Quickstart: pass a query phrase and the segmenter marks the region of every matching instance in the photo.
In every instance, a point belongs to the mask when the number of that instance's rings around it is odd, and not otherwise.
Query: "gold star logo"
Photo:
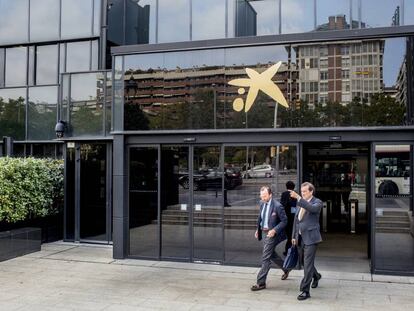
[[[249,78],[250,79],[235,79],[228,82],[228,84],[235,86],[239,86],[238,93],[242,96],[245,92],[244,87],[249,87],[247,98],[245,105],[242,98],[238,97],[233,102],[233,109],[238,112],[244,109],[245,112],[248,112],[253,104],[258,94],[259,90],[263,92],[269,96],[277,102],[283,106],[289,108],[288,104],[285,98],[279,88],[272,80],[273,77],[277,72],[280,67],[282,62],[281,61],[270,67],[263,72],[259,73],[253,69],[249,68],[246,68],[246,72]]]

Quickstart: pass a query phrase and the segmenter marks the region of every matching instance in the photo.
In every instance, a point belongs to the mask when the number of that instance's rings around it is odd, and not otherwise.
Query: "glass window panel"
[[[140,2],[128,1],[126,3],[126,31],[125,36],[126,44],[136,44],[155,43],[155,34],[156,26],[155,28],[156,18],[156,0],[145,0]]]
[[[98,70],[99,66],[99,44],[97,40],[91,42],[92,48],[92,53],[91,58],[92,56],[91,66],[91,70]]]
[[[92,0],[62,0],[62,4],[61,31],[61,37],[64,39],[71,38],[84,37],[88,37],[92,35],[92,18],[93,14],[92,9]]]
[[[202,0],[192,0],[192,40],[199,40],[217,38],[225,38],[225,24],[226,1],[220,0],[212,0],[208,1]]]
[[[114,67],[114,91],[113,89],[114,95],[113,107],[112,111],[113,121],[111,130],[124,130],[124,102],[125,98],[124,87],[124,71],[123,73],[124,58],[129,58],[122,56],[116,56],[114,62],[115,62]],[[125,68],[131,68],[130,66]]]
[[[67,43],[66,48],[66,72],[85,71],[90,70],[90,47],[91,41],[86,41],[84,42],[77,42]]]
[[[101,16],[101,4],[102,0],[94,0],[94,14],[93,19],[94,17],[93,24],[93,32],[94,36],[99,36],[100,34]]]
[[[5,86],[19,86],[26,85],[27,65],[27,47],[17,47],[15,48],[10,48],[6,49],[6,55]]]
[[[62,73],[66,72],[66,44],[59,44],[59,73]]]
[[[158,149],[154,147],[148,147],[146,148],[130,148],[129,151],[129,211],[129,255],[156,258],[159,254],[158,216]]]
[[[375,145],[375,152],[375,252],[374,256],[375,268],[377,270],[409,272],[414,272],[414,258],[413,247],[414,239],[411,233],[412,229],[413,213],[410,207],[410,200],[412,201],[410,178],[411,163],[410,156],[413,146],[407,145]]]
[[[106,114],[105,127],[106,133],[104,134],[108,135],[112,129],[112,78],[112,73],[107,71],[106,76],[106,96],[105,100]]]
[[[257,1],[243,0],[228,0],[228,10],[229,20],[228,24],[229,30],[229,36],[233,36],[237,37],[275,34],[279,33],[279,0],[261,0]]]
[[[0,0],[0,44],[23,43],[28,41],[28,32],[29,10],[29,0],[16,0],[12,1],[8,0]]]
[[[64,74],[63,76],[62,74],[62,101],[60,109],[60,114],[59,119],[64,121],[69,120],[69,93],[70,77],[72,77],[68,74]]]
[[[124,45],[124,0],[112,0],[108,7],[107,15],[108,21],[108,30],[107,35],[109,41],[117,45]]]
[[[36,85],[47,84],[57,84],[58,68],[58,45],[50,45],[46,46],[38,46],[36,52]]]
[[[4,75],[5,57],[5,49],[0,48],[0,87],[4,87],[5,79]]]
[[[414,12],[414,1],[406,0],[404,2],[404,12],[402,12],[402,13],[404,17],[404,25],[413,25],[414,23],[414,14],[411,13]],[[400,18],[401,20],[401,15]]]
[[[60,5],[60,1],[52,0],[36,0],[34,3],[33,0],[30,9],[30,38],[31,42],[36,41],[55,40],[59,39],[59,25]]]
[[[29,88],[28,111],[28,139],[35,140],[47,140],[56,138],[54,128],[56,123],[57,111],[57,105],[58,87],[35,87]]]
[[[317,0],[317,31],[328,30],[341,30],[350,28],[350,4],[349,0],[336,0],[334,5],[332,5],[332,0]],[[357,28],[358,22],[356,19],[355,24],[353,28]],[[357,18],[357,16],[352,16],[353,19]]]
[[[167,42],[173,42],[186,41],[190,40],[190,35],[189,31],[190,27],[190,11],[189,0],[159,0],[158,17],[158,43]]]
[[[103,77],[102,73],[91,73],[87,74],[73,74],[71,77],[71,92],[70,96],[71,100],[70,111],[70,125],[72,133],[72,136],[95,135],[103,135],[103,82],[102,84]]]
[[[29,57],[28,76],[28,85],[34,85],[35,77],[35,63],[36,47],[34,46],[29,46],[28,49]]]
[[[281,32],[284,34],[289,33],[294,33],[305,32],[309,31],[314,30],[315,26],[314,23],[315,19],[314,14],[314,1],[306,0],[281,0],[282,30]]]
[[[25,101],[26,97],[26,88],[17,88],[15,89],[0,89],[0,137],[6,136],[10,136],[14,138],[14,140],[25,140],[25,123],[26,105]]]
[[[390,0],[381,2],[380,7],[377,0],[361,0],[361,9],[362,13],[361,28],[381,27],[386,26],[398,25],[398,19],[397,15],[400,15],[400,13],[396,13],[401,9],[401,0]],[[408,1],[404,1],[407,3]]]

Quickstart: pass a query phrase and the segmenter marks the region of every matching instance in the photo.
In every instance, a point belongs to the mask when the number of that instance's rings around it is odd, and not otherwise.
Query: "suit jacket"
[[[270,206],[268,210],[268,226],[269,230],[272,229],[276,229],[276,238],[282,241],[286,239],[286,234],[284,229],[287,225],[288,220],[284,209],[282,205],[277,201],[270,199]],[[258,240],[262,240],[262,230],[261,226],[262,218],[262,214],[263,208],[267,205],[264,202],[260,204],[260,210],[259,215],[257,220]]]
[[[305,245],[309,245],[316,244],[322,242],[322,238],[320,232],[320,226],[319,222],[320,214],[323,204],[321,200],[313,196],[309,202],[302,198],[298,200],[297,205],[298,208],[295,216],[292,233],[292,237],[298,241],[299,237],[299,230],[301,233],[302,240]],[[303,207],[306,211],[301,221],[299,221],[298,216],[300,211],[300,207]]]
[[[290,212],[292,211],[291,210],[292,206],[296,206],[296,202],[297,200],[290,197],[290,192],[288,191],[286,191],[281,194],[280,203],[284,206],[285,212],[288,218],[288,223],[291,227],[293,224],[294,216],[295,214]]]

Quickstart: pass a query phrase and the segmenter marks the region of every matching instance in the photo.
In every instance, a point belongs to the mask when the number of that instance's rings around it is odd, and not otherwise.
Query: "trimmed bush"
[[[57,214],[61,211],[63,199],[63,160],[27,158],[16,158],[4,157],[0,159],[0,222],[13,223],[20,221]]]

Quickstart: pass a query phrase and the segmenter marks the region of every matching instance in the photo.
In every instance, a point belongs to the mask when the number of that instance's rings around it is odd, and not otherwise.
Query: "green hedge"
[[[0,222],[14,223],[20,221],[57,214],[61,211],[63,199],[63,161],[50,159],[18,158],[4,157],[0,159]]]

